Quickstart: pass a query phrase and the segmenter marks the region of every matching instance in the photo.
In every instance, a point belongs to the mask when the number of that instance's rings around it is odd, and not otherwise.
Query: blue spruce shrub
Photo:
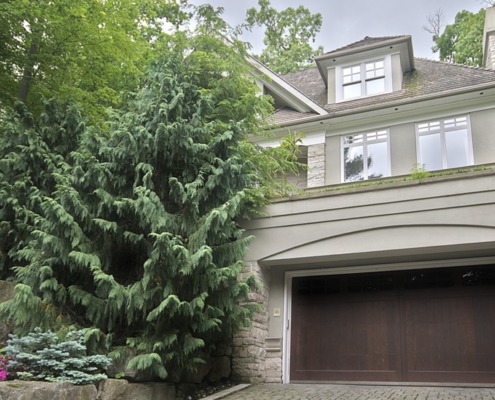
[[[51,331],[45,332],[37,328],[23,338],[12,334],[7,342],[6,353],[14,358],[9,364],[9,368],[20,380],[34,380],[56,382],[66,381],[77,385],[90,384],[108,377],[103,372],[111,363],[111,359],[103,355],[87,355],[87,350],[84,340],[85,330],[70,331],[62,341],[57,335]]]

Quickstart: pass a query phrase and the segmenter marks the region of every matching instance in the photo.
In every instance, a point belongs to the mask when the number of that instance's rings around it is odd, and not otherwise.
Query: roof
[[[412,37],[409,35],[401,35],[399,36],[376,37],[372,37],[366,36],[365,38],[340,48],[331,51],[323,54],[317,57],[316,60],[332,57],[350,52],[354,52],[361,47],[364,50],[375,47],[377,45],[381,47],[389,43],[397,43],[395,42],[406,40]]]
[[[282,108],[275,111],[271,117],[274,124],[278,125],[282,125],[286,123],[316,116],[321,115],[314,112],[300,112],[292,110],[288,108]]]
[[[283,75],[282,78],[288,82],[306,96],[328,111],[330,116],[334,116],[381,108],[414,101],[443,96],[461,91],[476,90],[484,87],[495,86],[495,71],[483,68],[479,68],[419,58],[415,58],[415,70],[404,75],[402,90],[390,93],[333,104],[327,104],[327,91],[317,67]],[[372,38],[365,39],[345,47],[346,49],[359,43],[369,43]]]

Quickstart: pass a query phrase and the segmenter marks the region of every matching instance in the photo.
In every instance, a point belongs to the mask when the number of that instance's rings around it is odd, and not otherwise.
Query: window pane
[[[343,70],[343,82],[344,84],[352,82],[356,82],[361,80],[360,67],[361,66],[353,66],[355,67],[351,67],[345,68]]]
[[[446,132],[446,142],[447,164],[447,168],[452,168],[469,165],[468,139],[468,134],[466,129],[456,131]]]
[[[440,121],[432,121],[434,122],[430,122],[421,124],[418,125],[418,131],[419,133],[432,132],[440,129],[441,126]]]
[[[353,144],[362,143],[363,141],[363,134],[357,134],[359,135],[346,136],[344,139],[344,143],[347,144]]]
[[[356,181],[363,180],[364,178],[363,150],[363,146],[356,146],[344,148],[344,181],[348,182],[351,181]]]
[[[440,134],[431,134],[427,135],[419,136],[419,142],[421,163],[425,169],[430,170],[437,170],[442,169],[442,158],[441,145]]]
[[[348,85],[347,85],[343,87],[343,91],[344,99],[348,99],[358,97],[362,96],[361,95],[361,84],[360,82],[352,84]]]
[[[376,79],[368,81],[366,81],[366,93],[369,95],[375,94],[382,93],[385,91],[385,79],[383,78],[379,78],[381,79]]]
[[[388,165],[387,142],[382,142],[380,143],[375,143],[368,145],[368,156],[367,160],[368,172],[368,179],[379,178],[388,175]]]
[[[382,69],[374,69],[376,70],[367,71],[366,74],[366,79],[372,79],[372,78],[384,76],[384,70]]]

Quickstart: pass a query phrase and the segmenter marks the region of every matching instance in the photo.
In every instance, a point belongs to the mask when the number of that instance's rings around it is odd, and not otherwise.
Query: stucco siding
[[[492,171],[480,173],[464,174],[452,177],[374,187],[370,188],[334,191],[312,198],[288,200],[275,203],[267,208],[268,218],[256,218],[245,225],[249,233],[256,236],[250,247],[247,259],[260,261],[266,264],[281,264],[321,258],[320,262],[329,261],[338,254],[343,255],[349,250],[349,257],[356,257],[364,244],[367,252],[382,252],[395,248],[400,249],[404,246],[402,237],[399,244],[393,242],[400,240],[396,232],[391,232],[387,245],[383,243],[383,230],[403,228],[411,226],[436,227],[429,230],[436,236],[430,245],[454,246],[459,245],[458,240],[464,240],[454,233],[454,227],[483,227],[495,230],[495,196],[495,179]],[[382,230],[382,235],[370,235],[365,243],[359,243],[352,237],[353,233],[374,230]],[[325,241],[339,237],[349,237],[349,244],[342,250],[343,243],[341,238],[338,248],[330,249]],[[406,241],[411,249],[424,247],[424,239],[414,234]],[[485,238],[488,232],[484,231],[479,234]],[[471,236],[466,235],[465,241],[469,242]]]
[[[495,114],[493,110],[486,110],[482,111],[474,112],[471,115],[471,126],[473,149],[474,163],[478,165],[480,164],[493,163],[495,160]]]
[[[465,259],[495,258],[495,169],[422,180],[369,187],[336,190],[325,193],[308,193],[307,198],[281,200],[273,203],[265,210],[269,216],[256,218],[246,223],[247,233],[255,236],[247,256],[248,262],[256,260],[257,264],[271,274],[267,314],[268,320],[267,337],[276,342],[283,342],[286,299],[290,292],[286,293],[286,273],[295,271],[311,273],[318,271],[323,274],[330,270],[350,272],[365,266],[368,271],[403,268],[418,268],[432,262],[458,262]],[[275,352],[269,361],[282,366],[279,352]],[[278,367],[273,372],[276,380],[280,373]]]

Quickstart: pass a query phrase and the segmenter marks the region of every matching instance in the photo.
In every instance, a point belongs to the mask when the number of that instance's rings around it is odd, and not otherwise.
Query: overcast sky
[[[462,10],[477,12],[484,7],[481,0],[373,0],[271,0],[270,4],[278,10],[290,7],[296,8],[302,4],[313,13],[321,12],[323,19],[322,29],[317,38],[316,45],[323,45],[325,53],[362,39],[366,36],[376,37],[383,36],[412,35],[414,53],[416,57],[438,59],[438,55],[431,52],[432,42],[431,35],[422,28],[426,23],[428,15],[432,15],[437,9],[442,9],[447,24],[453,23],[456,14]],[[188,0],[195,5],[208,3],[215,7],[224,7],[223,17],[232,27],[241,23],[245,20],[247,7],[257,7],[257,0]],[[243,38],[251,43],[257,52],[261,50],[263,35],[261,31]]]

